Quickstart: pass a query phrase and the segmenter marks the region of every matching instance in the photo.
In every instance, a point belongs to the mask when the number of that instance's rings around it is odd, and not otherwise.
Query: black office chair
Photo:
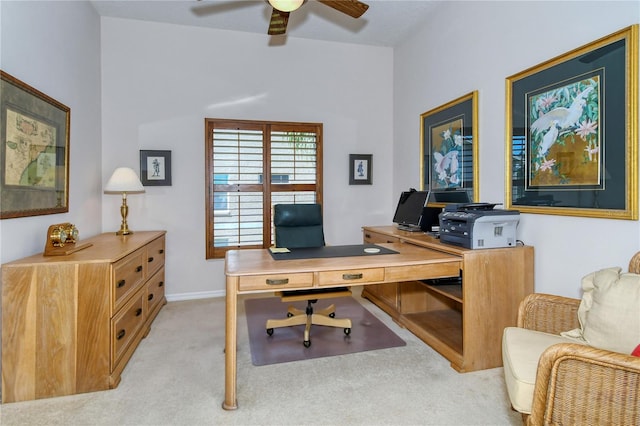
[[[319,325],[343,328],[345,334],[349,335],[351,330],[351,319],[335,319],[335,305],[331,305],[323,309],[314,311],[313,306],[318,300],[336,297],[351,296],[351,291],[348,287],[316,289],[277,292],[283,302],[307,301],[306,310],[301,310],[292,306],[288,306],[287,319],[269,319],[266,323],[266,331],[271,336],[276,328],[306,324],[303,343],[306,348],[311,345],[310,334],[311,325]],[[276,204],[274,210],[275,245],[292,249],[310,247],[320,247],[325,245],[322,220],[321,206],[317,204]]]

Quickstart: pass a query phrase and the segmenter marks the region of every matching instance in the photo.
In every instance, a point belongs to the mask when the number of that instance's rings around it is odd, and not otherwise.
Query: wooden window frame
[[[227,251],[237,249],[244,249],[267,248],[271,246],[272,236],[272,195],[281,192],[315,192],[315,201],[322,206],[323,184],[323,146],[322,142],[323,130],[323,123],[310,123],[267,121],[243,120],[205,118],[205,165],[206,169],[205,178],[206,249],[206,259],[224,258]],[[215,171],[213,163],[214,131],[216,129],[261,129],[263,136],[263,176],[262,183],[238,184],[228,184],[228,192],[259,192],[263,193],[262,245],[237,245],[222,247],[214,247],[214,224],[215,220],[214,211],[214,178]],[[315,183],[272,183],[271,164],[271,132],[282,132],[280,131],[311,132],[316,134],[316,154]]]

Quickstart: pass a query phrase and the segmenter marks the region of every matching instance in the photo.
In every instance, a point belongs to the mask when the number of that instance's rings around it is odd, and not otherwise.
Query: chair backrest
[[[275,204],[274,211],[275,243],[276,247],[296,248],[311,247],[320,247],[325,245],[323,229],[321,206],[318,204]]]
[[[632,273],[639,274],[640,274],[640,252],[637,252],[631,259],[628,267],[628,271]]]

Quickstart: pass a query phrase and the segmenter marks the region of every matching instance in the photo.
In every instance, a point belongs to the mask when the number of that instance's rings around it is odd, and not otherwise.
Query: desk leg
[[[234,410],[238,408],[237,403],[237,302],[237,293],[238,277],[226,277],[226,309],[225,342],[225,398],[221,408],[227,410]]]

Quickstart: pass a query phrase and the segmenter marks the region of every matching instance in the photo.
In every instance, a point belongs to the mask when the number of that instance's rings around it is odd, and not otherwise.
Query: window
[[[206,186],[207,258],[222,258],[229,249],[266,248],[273,244],[273,234],[272,217],[273,205],[280,203],[322,203],[322,123],[290,123],[237,120],[205,119],[206,135],[206,163],[207,181]]]

